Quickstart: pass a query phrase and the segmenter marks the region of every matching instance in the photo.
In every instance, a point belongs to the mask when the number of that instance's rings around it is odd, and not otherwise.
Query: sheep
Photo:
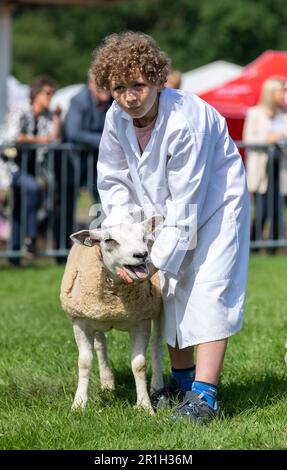
[[[113,227],[91,230],[83,230],[70,236],[74,243],[70,251],[62,280],[60,298],[63,309],[72,320],[75,339],[79,350],[78,365],[78,386],[71,410],[84,409],[88,400],[88,386],[94,347],[98,358],[101,388],[111,390],[115,388],[114,376],[109,366],[105,332],[113,328],[129,332],[131,343],[131,364],[136,386],[137,405],[154,414],[147,389],[145,355],[151,333],[151,320],[153,320],[152,351],[152,368],[151,391],[155,391],[163,387],[162,360],[162,335],[163,323],[162,300],[158,273],[148,280],[144,280],[148,275],[148,253],[149,235],[161,221],[160,217],[155,216],[140,223],[114,225]],[[115,274],[118,267],[123,268],[135,282],[127,285]],[[102,259],[99,258],[95,245],[100,247]]]

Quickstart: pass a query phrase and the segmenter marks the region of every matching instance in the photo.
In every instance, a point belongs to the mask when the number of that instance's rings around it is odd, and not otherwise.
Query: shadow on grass
[[[12,402],[26,403],[32,406],[34,401],[42,400],[47,403],[54,403],[58,401],[67,401],[67,405],[70,406],[77,388],[77,375],[70,378],[66,377],[62,379],[54,378],[44,380],[40,377],[30,377],[18,375],[16,377],[9,373],[7,373],[0,382],[0,401],[7,399]],[[119,406],[131,405],[132,407],[136,402],[136,387],[132,371],[128,369],[114,369],[116,388],[114,391],[101,390],[98,370],[93,370],[89,387],[89,398],[94,401],[99,405],[104,407],[114,405],[116,401]],[[148,387],[150,383],[150,378],[148,375]]]
[[[114,374],[115,378],[115,382],[116,386],[114,392],[99,391],[99,398],[104,402],[109,402],[116,399],[120,404],[121,401],[132,405],[136,404],[136,387],[134,378],[131,368],[130,370],[126,369],[113,369]],[[151,375],[148,372],[147,377],[147,383],[148,393],[150,394]],[[169,376],[164,376],[164,383],[167,384]],[[98,383],[98,384],[100,388],[100,384]]]
[[[107,405],[114,404],[115,400],[119,404],[123,402],[132,406],[136,403],[136,387],[134,377],[131,369],[117,369],[113,368],[113,371],[115,379],[115,390],[113,391],[102,390],[101,391],[99,377],[97,372],[96,377],[96,385],[94,381],[89,388],[89,397],[96,400],[99,400],[102,405]],[[149,390],[151,377],[148,375],[147,379],[148,387],[148,392]]]
[[[254,378],[250,377],[250,380],[236,383],[222,384],[220,387],[220,393],[219,400],[222,402],[224,414],[226,418],[233,418],[244,412],[252,412],[270,406],[275,405],[287,397],[287,376],[273,375],[270,374],[266,376]],[[73,377],[57,380],[43,380],[39,377],[29,378],[13,377],[9,374],[4,378],[0,387],[0,398],[5,396],[12,400],[36,400],[41,397],[44,401],[48,400],[54,402],[57,396],[60,400],[66,400],[69,406],[76,391],[77,379],[75,375]],[[89,397],[94,400],[102,406],[107,406],[114,405],[116,401],[119,406],[134,405],[136,401],[136,390],[134,378],[131,370],[126,366],[122,368],[114,368],[116,387],[115,392],[101,391],[98,371],[94,369],[92,373],[89,389]],[[149,389],[151,377],[149,373],[147,379]]]
[[[283,377],[269,375],[261,379],[251,380],[246,383],[234,383],[220,386],[220,400],[222,403],[225,416],[231,418],[241,413],[249,410],[262,409],[268,406],[273,405],[279,402],[285,397],[287,397],[287,377]],[[132,371],[124,370],[115,371],[116,386],[116,390],[110,395],[110,399],[114,398],[133,404],[136,399],[136,389]],[[101,392],[100,395],[103,400],[105,400],[105,392]],[[148,390],[150,383],[150,376],[148,376]],[[165,377],[165,384],[167,381]]]
[[[65,384],[63,382],[53,383],[52,381],[48,382],[44,382],[40,379],[32,379],[29,381],[26,379],[22,381],[14,380],[10,378],[10,379],[0,385],[0,399],[8,398],[12,400],[37,400],[40,398],[44,398],[47,400],[55,400],[55,397],[59,397],[64,396],[68,397],[72,396],[74,389],[74,385],[71,380],[69,383]]]
[[[131,369],[125,368],[127,369],[113,369],[115,380],[116,387],[113,393],[114,397],[120,401],[122,400],[131,404],[134,404],[136,397],[136,388],[133,374]],[[102,397],[105,393],[104,391],[101,393]]]
[[[226,418],[233,418],[242,413],[248,411],[255,411],[280,402],[283,398],[287,397],[287,378],[276,375],[270,375],[261,379],[251,380],[246,383],[234,383],[220,386],[220,401],[222,401],[224,414]],[[104,405],[108,406],[116,401],[120,402],[122,401],[131,405],[135,404],[136,400],[136,389],[134,379],[132,372],[127,369],[123,370],[114,370],[116,384],[116,388],[114,392],[100,391],[99,387],[96,390],[97,399]],[[148,374],[148,391],[150,383],[150,377]],[[95,390],[93,386],[93,392],[90,394],[91,398]],[[100,386],[99,381],[96,385]]]
[[[234,383],[220,386],[220,401],[222,401],[225,416],[231,418],[245,411],[257,409],[262,409],[270,405],[274,405],[287,397],[286,391],[287,389],[287,377],[278,377],[278,375],[270,375],[261,379],[259,378],[246,383]]]

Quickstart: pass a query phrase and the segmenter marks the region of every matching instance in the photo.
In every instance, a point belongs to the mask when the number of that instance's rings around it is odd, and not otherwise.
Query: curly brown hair
[[[170,70],[170,60],[166,54],[161,50],[159,46],[153,38],[140,32],[127,31],[117,34],[112,34],[106,37],[103,42],[94,52],[90,71],[95,80],[97,86],[107,91],[110,90],[110,85],[112,80],[119,82],[127,82],[135,78],[139,74],[143,75],[147,81],[153,84],[158,85],[166,82],[167,76]]]

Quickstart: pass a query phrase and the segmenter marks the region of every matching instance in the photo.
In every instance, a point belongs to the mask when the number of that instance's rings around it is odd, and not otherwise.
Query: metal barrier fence
[[[62,143],[61,144],[35,145],[0,146],[1,163],[0,168],[0,257],[15,259],[32,255],[34,247],[27,242],[37,238],[37,256],[64,258],[68,253],[70,246],[69,235],[80,227],[76,215],[76,210],[80,187],[86,187],[89,195],[90,205],[99,200],[96,187],[96,156],[92,148]],[[252,211],[251,249],[263,248],[274,249],[287,246],[286,231],[286,196],[283,192],[281,177],[287,161],[287,147],[271,146],[246,145],[242,142],[237,142],[238,148],[256,151],[260,155],[268,154],[267,172],[269,181],[267,194],[251,193]],[[86,220],[91,221],[87,213]]]
[[[33,255],[34,248],[33,243],[37,239],[37,256],[54,256],[60,259],[68,254],[70,243],[69,235],[79,227],[75,215],[80,187],[87,187],[91,206],[98,197],[96,186],[96,156],[92,148],[85,146],[62,144],[34,145],[0,146],[0,151],[2,167],[2,182],[4,170],[6,181],[5,187],[1,189],[1,166],[0,170],[0,219],[2,211],[2,224],[6,221],[6,233],[0,233],[0,257],[6,257],[14,259]]]
[[[287,146],[285,143],[281,145],[271,145],[267,146],[261,145],[247,145],[243,142],[236,142],[239,149],[243,149],[247,152],[255,152],[258,160],[267,156],[266,163],[266,172],[268,184],[266,193],[250,193],[251,203],[251,249],[255,250],[265,248],[271,253],[276,251],[276,248],[287,247],[286,219],[287,187]],[[259,167],[258,172],[262,171]]]

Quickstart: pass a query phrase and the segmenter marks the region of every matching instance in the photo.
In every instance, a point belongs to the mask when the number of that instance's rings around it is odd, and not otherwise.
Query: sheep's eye
[[[111,238],[107,239],[105,239],[105,242],[108,247],[115,247],[119,245],[119,243],[115,240]]]

